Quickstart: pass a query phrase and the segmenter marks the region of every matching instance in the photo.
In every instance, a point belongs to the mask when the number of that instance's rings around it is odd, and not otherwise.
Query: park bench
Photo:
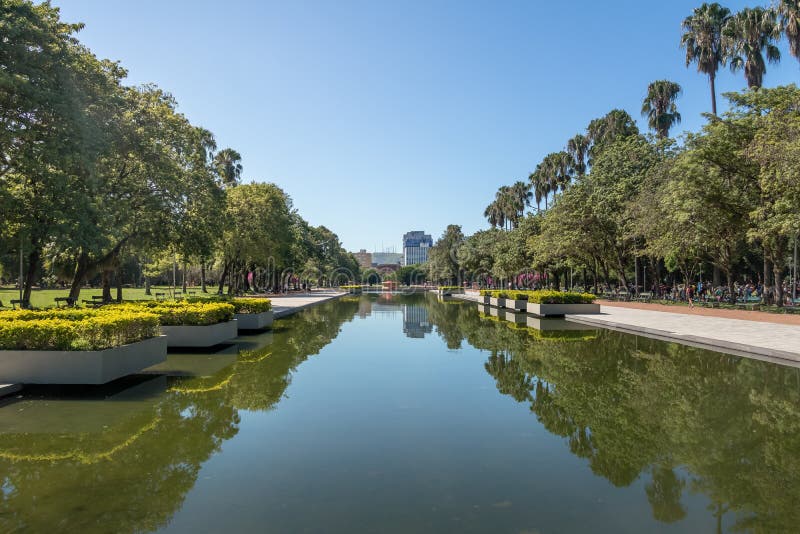
[[[90,301],[90,299],[83,299],[83,303],[90,307],[94,308],[98,308],[104,305],[105,303],[104,301],[100,300],[98,300],[93,297]]]
[[[162,301],[166,299],[166,293],[162,292],[155,292],[154,295],[155,299],[159,301]]]
[[[21,310],[22,309],[26,309],[30,308],[30,302],[27,300],[17,299],[14,299],[10,300],[13,309],[16,309],[16,306],[19,306]]]
[[[638,302],[644,302],[646,303],[651,301],[652,299],[652,293],[650,292],[643,292],[638,294],[634,299]]]
[[[57,307],[61,307],[62,302],[64,305],[64,307],[73,307],[76,303],[76,299],[75,299],[71,297],[57,297],[54,299]]]

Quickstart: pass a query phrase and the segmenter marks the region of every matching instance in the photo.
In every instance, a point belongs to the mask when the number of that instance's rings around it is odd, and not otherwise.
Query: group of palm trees
[[[745,8],[735,14],[718,3],[704,3],[682,22],[681,46],[686,50],[686,67],[696,62],[698,71],[708,76],[710,82],[712,115],[717,115],[715,80],[720,68],[728,65],[733,73],[743,70],[749,89],[761,88],[767,64],[780,61],[780,51],[777,44],[782,35],[787,38],[790,53],[800,60],[800,0],[777,0],[772,7]],[[578,134],[569,140],[564,150],[548,154],[529,176],[527,182],[519,181],[511,186],[502,186],[483,214],[492,226],[506,229],[515,228],[524,216],[525,210],[535,200],[537,213],[543,201],[545,211],[560,191],[564,190],[574,178],[584,176],[591,166],[593,150],[605,140],[638,131],[633,120],[624,110],[613,110],[605,116],[591,122],[585,134]],[[668,80],[657,80],[649,85],[641,111],[658,139],[667,139],[671,128],[680,123],[681,117],[675,102],[682,92],[680,85]]]

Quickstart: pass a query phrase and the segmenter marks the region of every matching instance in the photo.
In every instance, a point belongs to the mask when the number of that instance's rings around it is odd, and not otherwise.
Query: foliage
[[[161,326],[198,326],[215,324],[232,320],[235,308],[233,304],[222,302],[197,302],[193,303],[185,302],[140,301],[111,306],[111,308],[127,312],[145,311],[157,315]]]
[[[0,312],[0,350],[100,350],[136,342],[159,335],[159,317],[154,313],[142,310],[131,311],[112,308],[105,308],[101,310],[59,310],[8,312]]]
[[[521,290],[494,290],[484,289],[480,291],[480,295],[515,300],[526,300],[531,303],[544,304],[589,304],[594,302],[596,298],[594,294],[585,293],[567,292],[547,290],[537,290],[533,291]]]

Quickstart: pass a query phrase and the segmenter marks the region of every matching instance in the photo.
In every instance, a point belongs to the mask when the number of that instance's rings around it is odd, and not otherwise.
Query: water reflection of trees
[[[43,428],[38,432],[0,433],[0,532],[89,531],[140,532],[162,528],[181,506],[186,494],[194,485],[203,463],[238,432],[239,410],[269,410],[279,401],[290,383],[293,370],[310,356],[316,354],[337,335],[343,323],[351,319],[358,309],[358,302],[320,306],[277,324],[287,332],[265,348],[241,352],[236,363],[210,377],[188,378],[169,378],[160,396],[141,410],[98,432],[71,433],[67,432],[52,433]]]
[[[593,339],[570,341],[570,337],[538,338],[507,323],[479,318],[473,307],[464,305],[461,311],[443,305],[429,316],[450,347],[465,341],[490,353],[484,368],[496,381],[498,391],[526,404],[549,432],[564,437],[572,454],[586,459],[592,471],[619,487],[628,486],[641,477],[646,478],[645,492],[655,518],[664,522],[680,521],[687,514],[681,499],[685,492],[702,493],[711,500],[710,512],[720,522],[725,513],[736,529],[762,532],[795,531],[800,523],[800,393],[800,370],[609,331],[599,331]]]

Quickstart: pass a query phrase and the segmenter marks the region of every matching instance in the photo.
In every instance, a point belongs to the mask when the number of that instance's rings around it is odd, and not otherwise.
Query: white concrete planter
[[[527,309],[528,301],[523,299],[517,300],[509,299],[505,299],[504,306],[505,308],[513,310],[526,311]]]
[[[237,322],[238,330],[256,330],[263,329],[272,325],[274,318],[274,314],[272,310],[255,314],[235,314],[235,319]]]
[[[162,326],[161,329],[163,334],[167,336],[167,347],[205,348],[220,344],[236,337],[238,333],[237,320],[235,319],[229,321],[211,325],[195,326],[182,325],[176,326]]]
[[[462,289],[452,289],[442,290],[440,289],[436,291],[439,296],[450,296],[458,294],[464,294],[464,290]]]
[[[481,296],[479,294],[477,301],[480,304],[486,305],[490,305],[491,303],[491,297],[487,295]]]
[[[127,345],[96,351],[17,350],[0,350],[0,381],[13,383],[34,384],[103,384],[124,376],[137,373],[145,368],[166,361],[167,338],[163,335]]]
[[[527,312],[541,317],[546,316],[563,316],[569,314],[600,314],[600,304],[542,304],[528,303],[527,308]]]
[[[505,303],[505,298],[491,297],[490,298],[490,302],[489,302],[491,306],[500,307],[504,307]]]
[[[507,310],[503,312],[502,318],[506,321],[511,322],[517,324],[526,324],[527,314],[523,312],[518,312],[511,310]]]
[[[528,327],[543,331],[590,331],[595,330],[595,328],[578,323],[572,322],[566,319],[560,318],[544,318],[528,315],[526,323]]]

